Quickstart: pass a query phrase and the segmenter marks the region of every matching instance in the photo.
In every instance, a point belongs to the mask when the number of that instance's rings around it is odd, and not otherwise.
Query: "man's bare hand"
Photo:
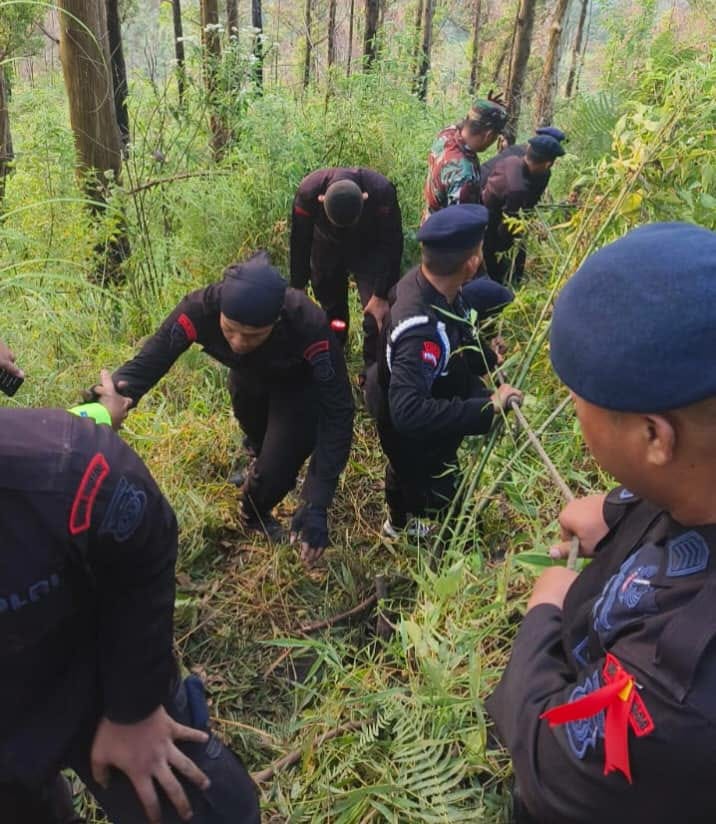
[[[112,379],[110,372],[106,369],[102,369],[100,375],[101,383],[92,388],[98,398],[98,402],[102,404],[108,411],[112,420],[112,427],[116,432],[120,429],[125,419],[132,404],[132,399],[119,394]],[[118,387],[126,386],[126,382],[121,382]]]
[[[142,721],[134,724],[117,724],[106,718],[100,719],[91,750],[91,767],[94,780],[102,786],[108,786],[111,767],[124,773],[132,783],[150,824],[160,824],[161,816],[160,805],[154,782],[160,785],[183,820],[189,820],[193,813],[187,797],[173,770],[176,770],[202,790],[209,789],[209,778],[176,746],[175,741],[207,742],[208,733],[179,724],[171,718],[162,706]]]
[[[0,341],[0,368],[4,369],[12,375],[21,378],[25,377],[24,372],[15,363],[16,358],[14,354],[7,345]]]
[[[511,407],[513,401],[515,400],[521,405],[523,398],[523,393],[519,390],[506,383],[502,383],[493,394],[491,399],[495,409],[503,411],[508,411]]]
[[[551,604],[561,609],[568,590],[578,575],[575,571],[557,566],[545,570],[537,580],[527,606],[527,611],[541,604]]]
[[[375,320],[380,332],[389,310],[389,303],[386,299],[377,297],[375,294],[369,300],[364,309],[364,314],[370,314]]]
[[[498,335],[490,340],[490,348],[496,356],[498,366],[503,364],[504,362],[508,347],[503,337]]]
[[[604,501],[606,496],[602,494],[579,498],[567,504],[560,513],[559,520],[562,542],[552,547],[549,552],[551,558],[558,559],[568,557],[572,537],[578,537],[580,545],[580,557],[592,557],[596,547],[607,534],[609,530],[608,526],[603,516]]]

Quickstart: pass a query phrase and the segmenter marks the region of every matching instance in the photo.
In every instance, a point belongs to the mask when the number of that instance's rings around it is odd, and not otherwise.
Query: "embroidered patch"
[[[598,739],[604,737],[604,711],[601,711],[590,717],[568,722],[565,726],[568,742],[572,751],[578,759],[583,760],[589,750],[595,748]],[[583,684],[574,688],[570,695],[568,703],[571,703],[599,689],[600,685],[600,677],[599,672],[594,672],[592,676],[587,678]]]
[[[658,573],[661,550],[650,544],[640,549],[622,564],[619,571],[609,579],[593,608],[594,629],[599,635],[602,644],[606,645],[627,625],[638,620],[646,613],[653,613],[657,611],[654,589],[650,580]]]
[[[586,666],[589,662],[588,637],[586,636],[572,649],[572,654],[574,658],[580,666]]]
[[[328,338],[323,340],[315,341],[304,350],[303,357],[310,362],[317,355],[323,352],[328,352],[330,348]]]
[[[424,341],[423,344],[421,354],[422,361],[434,368],[437,367],[441,352],[440,351],[440,347],[433,341]]]
[[[311,217],[311,213],[308,211],[297,205],[295,205],[294,208],[294,213],[300,216],[305,217]]]
[[[91,522],[92,511],[96,497],[103,483],[110,471],[109,465],[103,453],[96,453],[90,461],[84,473],[77,491],[71,509],[68,529],[71,535],[77,535],[89,529]]]
[[[335,373],[332,362],[329,349],[330,349],[329,341],[325,339],[315,342],[306,348],[303,354],[304,358],[308,361],[312,368],[314,376],[318,382],[327,382],[333,380]]]
[[[99,530],[99,534],[109,534],[118,542],[123,542],[127,540],[133,535],[143,518],[147,500],[146,493],[128,481],[123,475],[115,490]]]
[[[678,577],[691,575],[701,572],[708,566],[710,555],[708,546],[704,538],[698,533],[694,531],[689,531],[668,543],[668,564],[666,573],[668,577]]]
[[[186,314],[182,313],[177,319],[177,323],[181,326],[185,333],[187,338],[191,342],[197,341],[197,331],[192,321]]]

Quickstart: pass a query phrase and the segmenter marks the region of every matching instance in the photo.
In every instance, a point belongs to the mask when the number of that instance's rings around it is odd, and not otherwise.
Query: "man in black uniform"
[[[527,153],[523,156],[516,155],[506,156],[498,155],[489,174],[482,184],[482,201],[489,211],[490,215],[484,246],[485,262],[489,275],[499,282],[504,282],[509,270],[509,261],[505,254],[515,242],[515,237],[504,221],[504,216],[516,217],[519,211],[533,208],[541,198],[549,181],[550,171],[556,158],[566,154],[559,141],[546,134],[529,139]],[[517,285],[523,276],[526,251],[522,243],[516,258],[512,281]],[[503,254],[499,260],[497,254]]]
[[[346,343],[349,323],[348,276],[353,273],[363,309],[363,346],[364,368],[375,362],[377,337],[388,309],[387,294],[399,278],[403,244],[402,218],[395,187],[387,178],[372,169],[354,167],[320,169],[309,174],[300,184],[293,202],[290,254],[291,287],[305,289],[310,279],[314,294],[326,312],[340,341]]]
[[[207,731],[208,715],[200,684],[194,675],[181,683],[172,654],[175,561],[177,536],[175,516],[138,456],[106,426],[96,424],[79,408],[76,416],[60,410],[0,410],[0,530],[3,536],[0,563],[0,653],[3,675],[0,685],[0,818],[4,824],[67,824],[81,821],[74,814],[66,782],[59,775],[60,768],[72,766],[115,824],[139,824],[143,821],[177,824],[191,817],[196,824],[256,824],[260,820],[255,789],[239,760]],[[99,393],[117,426],[126,411],[126,399],[114,397],[108,372]]]
[[[590,257],[562,290],[554,309],[550,351],[555,371],[571,390],[585,440],[598,463],[622,485],[606,495],[588,497],[569,504],[560,516],[563,540],[578,536],[582,555],[594,560],[579,574],[559,566],[546,570],[536,583],[506,671],[486,705],[513,759],[518,799],[518,822],[649,824],[708,824],[716,820],[713,755],[716,750],[716,563],[711,557],[716,551],[716,377],[712,362],[716,344],[716,233],[684,223],[641,226]],[[673,318],[679,318],[679,335],[673,335]],[[565,555],[562,544],[550,554]]]
[[[484,434],[489,430],[496,410],[508,410],[510,398],[522,396],[508,384],[491,393],[480,378],[487,371],[486,355],[474,335],[460,293],[461,286],[473,278],[481,264],[482,236],[488,219],[483,206],[466,204],[447,207],[430,216],[417,233],[422,245],[422,262],[399,281],[388,321],[382,331],[379,363],[369,372],[365,395],[369,409],[376,420],[381,443],[389,462],[386,471],[386,498],[390,515],[383,528],[385,535],[395,538],[403,528],[423,535],[424,525],[409,519],[438,514],[449,505],[455,493],[457,451],[465,435]]]
[[[235,414],[256,457],[243,484],[240,514],[246,528],[263,532],[276,541],[284,534],[271,509],[294,487],[299,470],[308,457],[312,455],[302,492],[303,503],[292,519],[291,533],[301,536],[301,557],[309,564],[316,560],[328,543],[327,511],[348,456],[352,437],[353,403],[342,350],[329,327],[324,312],[300,291],[289,288],[263,252],[246,262],[226,268],[223,280],[186,296],[136,356],[113,373],[115,384],[136,403],[168,371],[177,358],[195,342],[203,346],[205,352],[229,368],[229,389]]]
[[[498,159],[510,156],[515,156],[524,157],[527,153],[529,147],[529,143],[516,144],[517,143],[509,144],[501,137],[498,141],[498,154],[497,154],[481,165],[481,180],[483,185],[493,168]],[[535,136],[547,135],[562,143],[567,140],[567,135],[559,128],[552,126],[539,127],[535,131]],[[547,173],[547,180],[549,180],[549,170]]]

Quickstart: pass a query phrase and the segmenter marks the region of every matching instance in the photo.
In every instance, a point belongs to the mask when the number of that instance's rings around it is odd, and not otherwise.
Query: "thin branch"
[[[204,170],[202,171],[181,173],[170,177],[160,178],[146,182],[132,189],[127,191],[127,194],[133,195],[152,188],[181,180],[200,177],[225,176],[232,174],[229,170]]]

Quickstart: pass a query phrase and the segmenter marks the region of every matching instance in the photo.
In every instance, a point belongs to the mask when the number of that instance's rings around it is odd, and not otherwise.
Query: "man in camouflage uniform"
[[[433,213],[447,206],[464,203],[480,203],[480,165],[477,153],[484,151],[494,143],[507,120],[507,112],[498,97],[477,100],[464,120],[440,131],[428,157],[428,174],[424,190],[426,205],[423,220]]]

